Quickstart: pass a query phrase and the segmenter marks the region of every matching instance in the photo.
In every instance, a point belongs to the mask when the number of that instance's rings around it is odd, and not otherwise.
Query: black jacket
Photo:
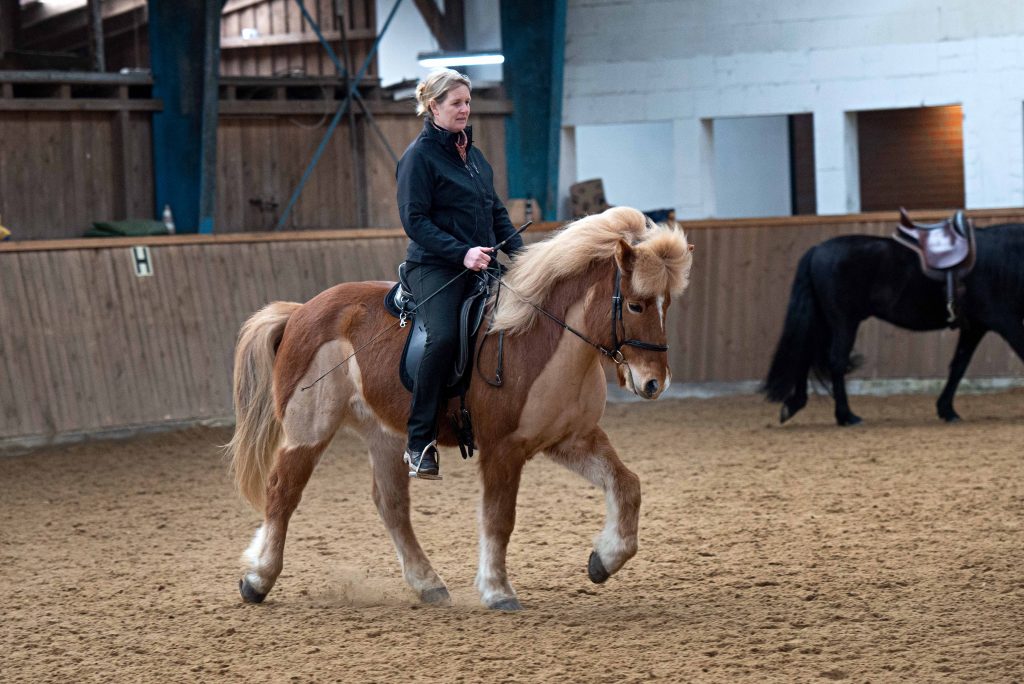
[[[397,166],[397,199],[402,224],[411,241],[407,251],[409,261],[462,267],[465,253],[473,247],[494,245],[515,233],[507,211],[495,192],[493,184],[493,171],[481,152],[472,145],[472,128],[467,126],[467,161],[463,162],[455,145],[455,134],[439,129],[427,120],[421,133],[408,147]],[[514,236],[501,250],[511,255],[524,245],[520,236]]]

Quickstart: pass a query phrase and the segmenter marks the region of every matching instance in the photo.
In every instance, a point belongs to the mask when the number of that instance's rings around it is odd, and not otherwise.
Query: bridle
[[[630,346],[649,351],[668,352],[668,346],[630,338],[620,341],[618,331],[620,327],[624,336],[625,329],[622,311],[621,282],[622,273],[616,264],[616,270],[614,292],[612,299],[612,312],[611,316],[612,336],[613,347],[609,351],[599,346],[597,347],[619,365],[624,362],[621,352],[622,346]]]
[[[498,288],[495,298],[495,311],[502,286],[507,288],[537,311],[600,352],[618,366],[629,365],[622,353],[622,347],[629,346],[649,351],[666,353],[669,349],[668,345],[659,344],[633,338],[622,339],[626,334],[622,311],[621,281],[622,277],[621,269],[616,265],[613,294],[611,300],[611,330],[612,346],[608,346],[598,343],[560,318],[532,302],[508,285],[501,276],[490,272],[490,268],[483,272],[497,283]],[[484,378],[491,386],[500,386],[502,381],[503,340],[505,331],[500,331],[498,337],[498,355],[494,381]],[[487,335],[483,335],[480,342],[481,347]],[[493,314],[490,321],[493,325]],[[622,335],[618,334],[621,328]]]

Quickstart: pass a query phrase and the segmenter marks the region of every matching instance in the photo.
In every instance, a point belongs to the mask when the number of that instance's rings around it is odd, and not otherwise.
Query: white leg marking
[[[475,584],[485,605],[491,605],[496,602],[508,598],[516,598],[516,593],[507,580],[504,556],[498,543],[486,534],[483,521],[483,513],[481,509],[479,517],[480,537],[479,542],[479,561]]]
[[[261,525],[256,531],[250,544],[243,554],[243,560],[249,564],[249,570],[245,576],[247,583],[260,593],[268,593],[270,588],[263,576],[268,564],[266,557],[266,540],[267,534],[265,525]]]
[[[588,457],[583,464],[582,474],[587,480],[604,489],[606,510],[606,519],[604,528],[594,539],[594,547],[606,569],[610,572],[615,572],[627,561],[627,550],[625,541],[622,537],[619,524],[620,512],[614,489],[614,483],[606,464],[603,460]]]
[[[594,546],[606,570],[613,572],[617,571],[627,560],[627,552],[625,540],[622,538],[619,527],[619,509],[617,501],[611,491],[606,491],[606,519],[605,528],[594,538]]]

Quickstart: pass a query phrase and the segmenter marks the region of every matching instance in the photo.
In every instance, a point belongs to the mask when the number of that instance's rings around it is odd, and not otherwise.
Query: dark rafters
[[[445,13],[440,12],[435,0],[414,0],[415,4],[442,51],[461,51],[466,49],[466,42],[463,0],[445,0]]]

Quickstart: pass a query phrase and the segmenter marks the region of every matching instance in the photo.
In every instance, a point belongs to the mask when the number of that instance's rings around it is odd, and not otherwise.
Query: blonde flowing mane
[[[669,292],[675,295],[681,294],[688,284],[692,257],[683,231],[679,228],[649,224],[643,212],[627,207],[613,207],[600,214],[588,216],[571,223],[550,238],[527,247],[517,256],[504,279],[514,292],[502,296],[492,330],[513,333],[528,330],[539,314],[528,302],[542,305],[551,289],[560,281],[581,274],[596,263],[614,259],[618,242],[621,238],[634,247],[635,261],[630,286],[638,295],[654,297]]]

